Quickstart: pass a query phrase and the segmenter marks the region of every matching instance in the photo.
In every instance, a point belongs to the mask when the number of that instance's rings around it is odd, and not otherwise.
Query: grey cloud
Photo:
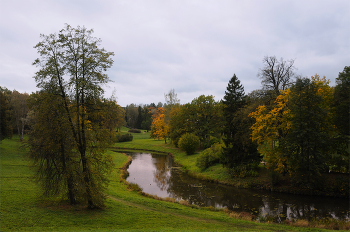
[[[350,2],[346,0],[328,1],[313,0],[309,1],[279,1],[275,0],[261,1],[224,1],[162,1],[158,0],[144,1],[81,1],[35,1],[16,0],[3,2],[0,18],[0,70],[1,86],[29,92],[36,91],[35,82],[32,77],[37,69],[30,64],[38,57],[33,46],[40,41],[39,34],[57,33],[67,23],[74,27],[78,25],[94,29],[94,36],[102,39],[102,45],[106,50],[115,52],[113,67],[107,72],[113,81],[106,88],[107,97],[116,88],[119,104],[164,102],[164,94],[174,87],[182,103],[188,102],[202,94],[213,95],[219,101],[223,96],[228,82],[234,72],[244,85],[246,94],[261,87],[260,81],[257,77],[258,70],[263,66],[262,60],[265,55],[294,59],[297,72],[307,77],[317,73],[331,79],[332,85],[339,72],[350,62],[350,41],[349,14]]]

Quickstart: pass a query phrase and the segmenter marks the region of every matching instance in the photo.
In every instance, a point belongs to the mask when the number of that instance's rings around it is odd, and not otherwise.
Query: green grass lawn
[[[130,191],[124,183],[120,181],[121,168],[129,158],[123,154],[111,151],[115,164],[115,169],[110,176],[110,185],[106,192],[108,196],[105,209],[99,210],[88,210],[78,206],[72,207],[58,199],[41,197],[40,189],[33,180],[33,172],[30,167],[30,163],[26,156],[26,152],[17,138],[10,140],[3,140],[0,145],[0,199],[1,203],[0,214],[0,231],[298,231],[302,230],[313,231],[320,231],[320,229],[314,229],[299,227],[292,227],[285,225],[259,223],[231,218],[225,213],[193,208],[176,203],[161,201],[146,197],[134,191]],[[144,133],[137,135],[133,134],[135,139],[140,136],[137,143],[128,142],[115,145],[130,148],[157,150],[167,152],[172,151],[177,154],[182,155],[177,149],[165,147],[163,141],[148,139]]]

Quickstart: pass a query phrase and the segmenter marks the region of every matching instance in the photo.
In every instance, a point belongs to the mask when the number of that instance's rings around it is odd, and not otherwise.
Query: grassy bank
[[[58,199],[41,197],[39,188],[33,181],[33,173],[29,166],[30,162],[26,157],[26,153],[18,139],[3,140],[0,145],[0,178],[1,182],[0,191],[1,208],[0,212],[1,218],[0,231],[298,231],[302,230],[313,231],[320,231],[320,229],[314,229],[299,227],[291,227],[287,225],[266,224],[236,219],[231,217],[226,212],[216,212],[188,207],[181,204],[155,200],[141,195],[134,191],[128,190],[128,186],[123,183],[120,179],[123,165],[128,161],[128,157],[123,154],[111,151],[116,167],[110,177],[110,184],[107,191],[108,197],[105,209],[92,211],[80,206],[73,207]],[[141,148],[143,142],[147,150],[158,146],[158,150],[169,151],[169,149],[162,146],[163,141],[146,140],[142,142],[139,138],[140,145],[129,143],[129,149],[133,146]]]

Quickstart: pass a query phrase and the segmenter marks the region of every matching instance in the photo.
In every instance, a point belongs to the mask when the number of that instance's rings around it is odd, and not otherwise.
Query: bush
[[[127,131],[130,133],[141,133],[141,130],[137,129],[131,129]]]
[[[218,138],[211,136],[210,136],[209,140],[207,140],[205,141],[203,147],[205,148],[203,149],[209,148],[213,145],[217,143],[220,143],[220,140]]]
[[[236,167],[231,168],[230,173],[232,177],[237,177],[241,178],[250,177],[254,177],[258,176],[258,174],[257,170],[256,170],[258,166],[258,162],[254,163],[246,164],[245,165],[243,164],[239,166],[234,166]]]
[[[186,152],[187,155],[193,154],[199,145],[200,144],[200,140],[199,140],[198,136],[188,133],[184,133],[179,140],[178,144],[180,149]]]
[[[221,154],[222,154],[222,150],[223,144],[215,143],[217,144],[213,144],[211,147],[206,149],[201,153],[197,159],[196,164],[196,166],[202,169],[205,169],[215,164],[215,163],[219,163]]]
[[[124,135],[119,134],[118,136],[117,134],[117,141],[120,142],[124,142],[131,141],[133,140],[133,136],[130,134],[122,134]]]

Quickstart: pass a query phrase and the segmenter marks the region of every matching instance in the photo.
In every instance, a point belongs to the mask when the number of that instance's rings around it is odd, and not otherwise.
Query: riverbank
[[[291,185],[289,179],[289,175],[272,175],[262,164],[259,168],[257,177],[232,178],[226,169],[221,164],[217,164],[206,169],[202,170],[196,166],[196,161],[199,155],[199,153],[189,156],[171,144],[165,144],[164,140],[160,141],[159,140],[149,139],[149,132],[144,132],[140,134],[133,134],[135,140],[128,142],[114,144],[119,150],[128,149],[134,149],[145,150],[155,152],[171,153],[173,155],[174,159],[190,176],[207,181],[229,185],[241,188],[253,189],[295,194],[324,196],[349,198],[350,182],[350,178],[349,174],[329,173],[324,175],[325,182],[323,187],[319,189],[312,189],[305,187],[296,187]],[[122,132],[127,132],[127,128],[123,128]]]
[[[299,227],[292,227],[288,225],[268,224],[236,219],[222,211],[216,212],[208,210],[192,208],[176,203],[161,201],[145,197],[129,189],[120,179],[122,168],[130,159],[123,154],[110,151],[116,168],[110,175],[110,183],[106,193],[107,197],[106,208],[99,210],[88,210],[83,206],[72,206],[58,198],[42,198],[40,189],[33,180],[33,172],[30,167],[30,162],[27,158],[26,152],[19,140],[15,137],[11,140],[3,140],[0,145],[0,178],[1,182],[0,195],[1,202],[0,209],[1,216],[0,231],[328,231],[317,228],[306,228],[307,222],[303,221],[299,222]],[[152,145],[156,145],[161,150],[163,149],[161,142],[150,140]]]

